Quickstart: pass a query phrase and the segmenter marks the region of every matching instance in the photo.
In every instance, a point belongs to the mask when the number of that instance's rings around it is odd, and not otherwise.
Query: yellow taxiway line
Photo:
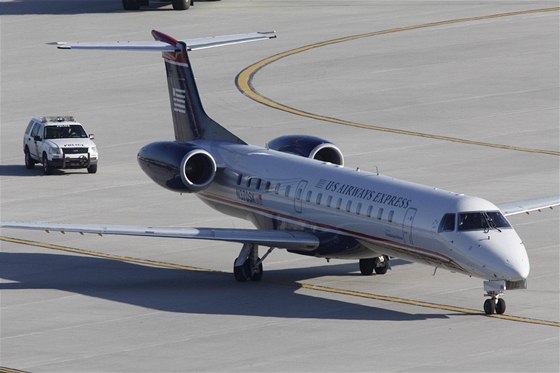
[[[295,286],[299,288],[310,290],[370,299],[381,301],[397,303],[427,308],[449,311],[466,314],[479,315],[512,321],[549,326],[560,327],[560,322],[542,320],[510,315],[485,315],[482,311],[460,307],[433,303],[403,298],[375,294],[341,289],[304,283],[290,283],[290,286]],[[70,247],[15,238],[0,236],[0,241],[74,253],[115,260],[152,266],[190,271],[203,272],[221,274],[230,274],[225,272],[171,263],[138,258],[117,255]]]
[[[313,49],[354,40],[376,36],[400,32],[460,23],[469,22],[515,16],[527,14],[559,11],[560,7],[537,9],[504,13],[481,16],[456,19],[389,29],[349,36],[308,45],[277,54],[262,60],[242,70],[236,77],[236,85],[241,92],[255,101],[270,107],[276,109],[312,119],[343,125],[372,130],[452,142],[502,149],[559,156],[560,151],[536,149],[500,144],[491,143],[465,139],[386,127],[369,124],[365,124],[308,112],[280,103],[264,96],[257,91],[252,84],[252,80],[257,72],[263,68],[281,59]]]

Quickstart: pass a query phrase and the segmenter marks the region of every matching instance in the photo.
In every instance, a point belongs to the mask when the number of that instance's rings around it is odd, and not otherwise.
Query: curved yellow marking
[[[289,56],[325,46],[364,38],[399,32],[459,23],[469,22],[527,14],[559,11],[560,7],[521,11],[449,20],[384,30],[339,38],[305,46],[280,53],[262,60],[242,70],[236,77],[236,85],[241,92],[255,101],[275,109],[317,120],[343,125],[379,131],[452,142],[496,148],[558,156],[560,155],[559,151],[536,149],[484,142],[426,133],[398,129],[354,122],[304,111],[275,101],[262,95],[253,87],[252,82],[254,76],[259,70],[272,63]]]
[[[1,366],[0,367],[0,373],[26,373],[28,372],[24,371],[12,368]]]
[[[228,274],[224,272],[170,263],[157,261],[110,254],[75,248],[8,237],[0,236],[1,241],[44,248],[69,252],[103,258],[166,268],[178,269],[190,271],[214,273],[219,274]],[[402,298],[374,294],[309,284],[303,283],[296,283],[296,286],[305,289],[364,298],[410,305],[475,315],[485,315],[482,311],[459,307],[432,303]],[[560,327],[560,322],[551,321],[506,315],[495,315],[488,316],[507,320],[542,325]]]

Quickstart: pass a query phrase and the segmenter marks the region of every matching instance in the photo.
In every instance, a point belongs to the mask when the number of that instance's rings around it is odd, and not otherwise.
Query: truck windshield
[[[479,212],[474,212],[460,213],[459,218],[458,231],[476,230],[482,230],[506,228],[510,228],[511,226],[502,214],[498,211],[481,211]]]
[[[52,139],[73,138],[86,138],[88,137],[81,125],[67,125],[65,126],[47,126],[45,129],[45,139]]]

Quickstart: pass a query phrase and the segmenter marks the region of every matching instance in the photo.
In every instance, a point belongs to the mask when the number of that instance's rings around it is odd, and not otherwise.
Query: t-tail
[[[202,139],[235,142],[243,143],[243,141],[220,125],[207,115],[202,105],[188,56],[186,43],[182,41],[178,41],[160,32],[153,30],[152,33],[155,39],[177,47],[176,51],[162,53],[165,62],[170,101],[175,135],[175,139],[180,142],[187,142],[193,140]]]
[[[268,39],[277,37],[274,32],[262,32],[183,40],[177,40],[161,32],[153,30],[152,34],[155,40],[150,42],[97,42],[57,43],[59,48],[66,49],[113,49],[130,50],[161,51],[165,62],[171,108],[176,142],[187,142],[200,139],[233,142],[244,144],[246,143],[208,116],[203,107],[188,56],[188,50],[202,49],[225,45]]]

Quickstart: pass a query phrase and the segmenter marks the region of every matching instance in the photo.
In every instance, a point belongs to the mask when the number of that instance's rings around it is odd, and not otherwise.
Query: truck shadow
[[[291,281],[286,282],[286,278],[309,276],[307,269],[292,270],[289,276],[280,276],[282,280],[274,279],[274,271],[266,272],[263,282],[236,283],[230,274],[218,272],[190,271],[186,270],[154,267],[102,258],[62,254],[0,252],[0,275],[5,281],[0,286],[3,296],[13,291],[34,289],[38,291],[36,296],[41,297],[41,290],[57,290],[85,295],[91,297],[169,312],[222,315],[236,315],[266,317],[330,319],[345,320],[376,320],[407,321],[449,318],[442,314],[407,313],[366,305],[308,295],[297,282]],[[333,270],[331,265],[326,270]]]
[[[13,176],[28,177],[45,176],[42,169],[40,164],[38,164],[32,169],[28,169],[23,165],[0,165],[0,176]],[[54,169],[51,176],[63,175],[82,174],[88,174],[87,169],[68,169],[64,170]]]

